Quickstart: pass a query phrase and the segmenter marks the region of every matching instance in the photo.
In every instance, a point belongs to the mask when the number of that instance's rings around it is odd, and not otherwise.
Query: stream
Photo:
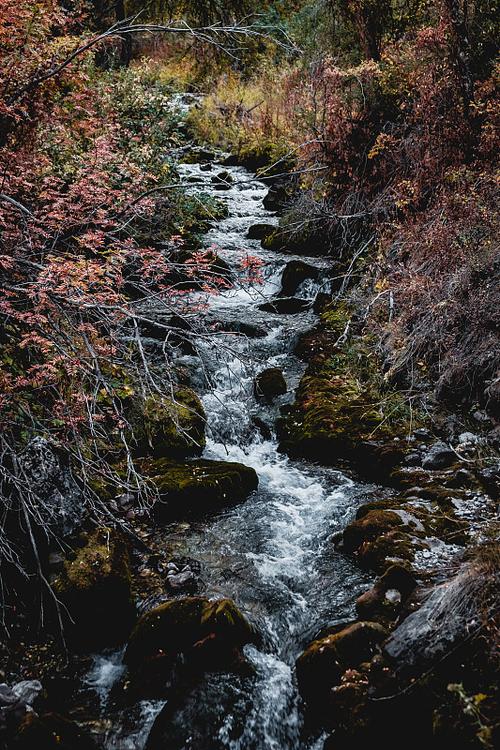
[[[221,335],[200,343],[200,352],[212,385],[209,390],[198,358],[183,356],[181,363],[189,367],[195,389],[205,392],[203,400],[208,419],[208,438],[204,458],[242,462],[258,471],[259,489],[243,503],[199,523],[172,524],[160,532],[174,541],[182,554],[201,563],[204,596],[232,598],[263,635],[261,646],[245,646],[245,654],[256,672],[252,677],[208,673],[203,682],[185,694],[164,729],[159,719],[149,732],[165,701],[143,701],[127,711],[117,708],[112,694],[124,673],[120,652],[96,656],[85,682],[96,695],[106,727],[106,750],[188,750],[296,750],[304,748],[320,750],[324,739],[309,735],[303,721],[294,672],[295,659],[322,628],[353,618],[355,598],[367,588],[369,577],[335,549],[331,537],[348,523],[357,508],[374,491],[372,486],[353,481],[338,470],[292,460],[279,452],[273,426],[281,406],[290,401],[305,366],[292,353],[297,336],[313,326],[317,318],[311,310],[290,316],[260,311],[259,306],[277,295],[285,266],[295,256],[263,250],[259,241],[246,238],[251,224],[277,222],[276,217],[264,208],[262,201],[269,188],[242,167],[227,167],[214,163],[211,172],[197,164],[181,164],[180,177],[192,184],[190,193],[211,193],[226,202],[229,214],[205,235],[205,246],[216,246],[219,256],[237,271],[235,287],[207,297],[207,314],[219,321],[250,324],[264,330],[264,335],[253,338],[223,335],[230,346],[218,346]],[[287,381],[289,391],[271,406],[256,399],[253,384],[256,374],[268,367],[280,367]],[[239,269],[247,253],[261,260],[262,282],[250,284]],[[313,300],[321,282],[304,281],[296,296]],[[217,189],[210,179],[224,169],[229,173],[232,182],[228,190]],[[324,259],[300,257],[312,265],[325,266]],[[271,429],[267,434],[254,423],[260,419]]]

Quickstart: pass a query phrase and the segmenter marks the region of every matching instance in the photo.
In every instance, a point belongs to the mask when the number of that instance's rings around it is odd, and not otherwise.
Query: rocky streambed
[[[5,690],[0,695],[0,712],[13,737],[11,747],[104,748],[130,750],[287,750],[356,747],[375,738],[390,747],[400,744],[442,743],[457,735],[473,744],[492,710],[495,669],[485,645],[498,603],[498,554],[493,529],[498,470],[481,460],[482,439],[456,422],[402,430],[374,411],[370,391],[346,375],[340,351],[348,333],[343,308],[331,302],[330,262],[312,253],[292,254],[268,241],[278,220],[266,185],[243,167],[196,149],[179,169],[193,196],[216,195],[226,204],[226,218],[214,221],[203,242],[218,257],[216,272],[228,280],[217,295],[190,289],[189,301],[208,322],[195,347],[180,346],[177,364],[187,383],[175,393],[176,419],[152,403],[144,436],[142,467],[159,492],[151,515],[131,495],[111,498],[116,513],[135,529],[134,540],[105,527],[77,533],[71,553],[51,555],[53,589],[74,617],[67,634],[70,650],[84,652],[70,661],[43,659],[41,644],[7,659]],[[143,332],[144,346],[162,348],[153,324]],[[40,678],[41,683],[15,687],[16,678]],[[481,691],[480,714],[465,710]],[[408,741],[406,728],[417,712],[419,718]],[[148,319],[155,321],[155,309],[148,306]]]

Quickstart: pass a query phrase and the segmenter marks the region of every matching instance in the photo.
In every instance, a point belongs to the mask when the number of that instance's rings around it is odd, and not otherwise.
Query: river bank
[[[215,153],[194,147],[177,169],[192,195],[207,193],[222,199],[227,218],[215,217],[202,243],[216,255],[216,275],[227,278],[215,294],[188,288],[189,305],[206,322],[194,348],[180,344],[175,364],[184,381],[173,399],[182,406],[174,421],[184,439],[172,438],[172,417],[150,412],[143,459],[145,472],[160,493],[150,516],[134,496],[111,497],[115,512],[134,532],[128,539],[111,530],[78,529],[69,551],[52,558],[52,586],[76,617],[69,667],[56,647],[53,662],[46,659],[47,640],[10,651],[5,676],[8,683],[40,678],[44,689],[35,705],[41,723],[24,718],[13,746],[36,747],[37,732],[64,734],[53,713],[66,714],[87,732],[87,738],[64,740],[67,747],[144,748],[317,748],[382,736],[389,747],[407,737],[408,714],[419,713],[415,744],[466,734],[472,744],[493,719],[495,669],[483,637],[494,612],[497,471],[481,432],[471,432],[460,416],[426,417],[422,425],[394,390],[384,394],[385,412],[373,385],[378,366],[352,311],[332,300],[332,267],[328,258],[266,247],[266,240],[279,218],[269,207],[269,185]],[[161,320],[148,300],[140,313],[152,323],[142,335],[143,346],[162,351]],[[465,589],[464,579],[473,583],[464,615],[450,626],[445,616]],[[460,662],[481,664],[469,685]],[[151,611],[165,634],[156,641],[150,629]],[[466,708],[480,694],[480,717]],[[410,681],[424,687],[423,693],[405,692]],[[85,634],[85,655],[72,654]]]

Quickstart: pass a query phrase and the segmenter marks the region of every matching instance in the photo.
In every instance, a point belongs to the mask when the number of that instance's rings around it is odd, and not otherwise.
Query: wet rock
[[[428,537],[451,541],[455,544],[464,544],[467,540],[467,523],[456,517],[450,506],[444,511],[413,505],[405,505],[405,499],[390,498],[386,500],[369,503],[360,507],[357,512],[357,519],[344,529],[343,546],[347,552],[355,553],[360,564],[382,573],[394,562],[413,562],[416,551],[429,549]]]
[[[263,420],[259,416],[254,415],[251,419],[252,424],[255,426],[264,440],[270,440],[272,436],[272,431],[270,426]]]
[[[358,622],[334,634],[311,643],[297,661],[296,666],[300,692],[306,700],[325,700],[331,688],[339,683],[341,676],[346,669],[355,667],[368,660],[377,652],[380,645],[388,636],[388,631],[378,623],[370,622]]]
[[[263,338],[269,334],[265,329],[254,324],[241,321],[220,321],[218,324],[218,329],[224,331],[238,333],[249,338]]]
[[[287,384],[280,368],[268,368],[257,375],[254,386],[255,388],[255,393],[258,398],[262,398],[271,403],[277,396],[284,395],[287,391]]]
[[[200,460],[184,463],[177,463],[164,459],[141,461],[141,470],[155,486],[159,494],[159,499],[155,504],[153,512],[157,522],[162,523],[181,517],[200,517],[243,500],[258,487],[258,478],[254,469],[235,462]]]
[[[481,440],[478,436],[473,433],[469,432],[462,432],[458,437],[458,441],[460,445],[476,445]]]
[[[33,714],[33,706],[36,704],[38,697],[42,691],[42,684],[37,680],[25,680],[10,686],[5,683],[0,683],[0,743],[2,747],[14,747],[13,743],[18,735],[21,727],[28,716]]]
[[[444,442],[437,442],[430,447],[428,451],[424,455],[422,461],[422,465],[424,469],[431,470],[442,469],[450,466],[457,462],[457,457],[454,451]]]
[[[237,667],[242,658],[241,649],[245,644],[256,642],[256,631],[232,601],[228,599],[211,601],[203,597],[186,597],[165,602],[141,616],[131,635],[123,658],[132,673],[138,676],[148,674],[160,680],[166,676],[180,653],[196,672],[212,671],[231,671]]]
[[[175,592],[184,591],[188,591],[193,592],[197,586],[197,578],[192,570],[186,570],[179,572],[170,572],[167,576],[167,584],[170,589]]]
[[[316,280],[319,275],[319,269],[304,262],[299,260],[293,260],[288,262],[283,272],[281,280],[281,290],[279,294],[280,297],[293,297],[297,291],[302,282],[308,279]]]
[[[476,558],[465,564],[456,576],[435,587],[417,610],[408,616],[393,633],[385,645],[385,652],[399,670],[407,672],[420,671],[437,662],[461,644],[465,644],[498,609],[498,593],[500,585],[500,572],[498,546],[494,545],[480,550]]]
[[[91,737],[74,722],[55,713],[48,713],[38,716],[35,712],[27,713],[17,730],[14,737],[8,745],[8,750],[97,750],[97,746]]]
[[[225,170],[219,173],[211,178],[211,181],[214,185],[216,189],[230,189],[233,182],[233,179],[230,173]]]
[[[500,466],[490,466],[479,471],[478,476],[481,483],[494,500],[500,498]]]
[[[275,314],[297,314],[305,311],[311,308],[311,301],[293,297],[285,297],[276,299],[270,302],[259,305],[258,308],[263,311]]]
[[[68,466],[56,449],[45,438],[37,437],[30,441],[19,458],[20,467],[28,483],[36,492],[38,498],[37,511],[43,520],[43,525],[50,527],[52,532],[57,536],[64,536],[74,533],[80,526],[84,516],[85,506],[82,493]]]
[[[285,182],[276,182],[269,190],[263,200],[263,204],[266,209],[270,211],[281,211],[289,203],[291,193],[288,184]]]
[[[251,715],[254,690],[252,676],[218,673],[209,673],[194,681],[186,681],[182,684],[177,683],[173,689],[167,693],[167,701],[155,720],[148,737],[145,750],[219,750],[227,746],[228,725],[230,721],[229,738],[229,746],[240,746],[240,737],[244,736],[246,726]]]
[[[255,224],[250,227],[247,233],[247,238],[254,240],[262,240],[266,237],[270,235],[276,228],[274,225],[266,223],[258,223],[260,224]]]
[[[316,296],[314,300],[313,306],[313,310],[315,314],[320,315],[327,307],[331,303],[332,299],[331,295],[323,292],[319,292]]]
[[[206,417],[201,402],[195,393],[190,388],[179,388],[175,393],[174,400],[150,396],[141,404],[134,404],[130,411],[129,420],[132,426],[135,442],[134,450],[137,456],[173,457],[182,458],[200,455],[204,449]]]
[[[212,171],[213,167],[213,165],[209,162],[200,165],[200,170],[205,172],[208,171]]]
[[[392,620],[399,612],[402,604],[409,596],[416,587],[416,579],[410,570],[404,566],[395,564],[390,566],[382,576],[375,582],[374,586],[356,599],[356,610],[359,617],[366,620]]]
[[[67,625],[67,634],[76,648],[85,650],[113,645],[124,639],[132,626],[135,612],[132,599],[128,547],[122,535],[112,529],[100,528],[91,534],[86,545],[77,551],[73,560],[67,560],[61,573],[53,583],[54,592],[67,609],[72,620]]]
[[[343,543],[345,551],[350,552],[354,552],[366,542],[370,541],[377,538],[386,532],[392,530],[396,527],[402,526],[404,522],[400,516],[392,510],[370,510],[366,515],[348,525],[345,529],[343,535]]]

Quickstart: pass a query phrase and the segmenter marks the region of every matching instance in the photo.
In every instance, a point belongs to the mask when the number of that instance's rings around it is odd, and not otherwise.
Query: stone
[[[477,444],[480,440],[478,436],[470,432],[462,432],[458,437],[458,441],[460,445],[473,445]]]
[[[167,575],[167,584],[172,590],[177,591],[196,588],[197,581],[194,573],[190,570],[185,570],[176,574],[171,572],[171,573]]]
[[[54,592],[67,610],[72,620],[66,624],[67,636],[75,647],[84,650],[104,647],[118,643],[126,637],[133,623],[135,611],[131,593],[131,583],[128,546],[123,536],[118,532],[109,528],[98,528],[90,535],[87,544],[76,551],[74,559],[66,561],[63,570],[53,583]]]
[[[270,235],[276,228],[274,225],[266,223],[262,223],[258,224],[255,224],[250,227],[247,233],[247,238],[255,240],[262,240],[266,237]]]
[[[236,462],[199,460],[183,463],[178,463],[165,459],[147,460],[140,462],[141,471],[153,484],[158,492],[159,498],[152,509],[157,522],[162,523],[181,518],[192,517],[200,517],[242,501],[258,487],[258,478],[254,469]]]
[[[366,542],[370,541],[395,528],[403,525],[403,520],[397,513],[392,510],[371,510],[366,515],[350,524],[344,529],[343,542],[345,551],[350,552],[354,552]]]
[[[142,615],[131,634],[124,656],[124,660],[132,674],[143,675],[153,670],[156,675],[162,677],[167,675],[177,656],[182,653],[196,671],[214,670],[231,671],[233,664],[242,658],[241,649],[246,643],[256,643],[257,635],[255,630],[231,599],[211,600],[204,597],[186,597],[165,602]]]
[[[250,338],[264,338],[268,333],[266,329],[251,323],[240,321],[221,321],[217,323],[218,330],[230,333],[234,332]]]
[[[386,571],[375,583],[373,587],[356,599],[356,610],[359,617],[366,620],[380,620],[384,621],[394,619],[400,611],[400,606],[409,596],[416,587],[416,579],[409,569],[401,565],[393,564]]]
[[[254,386],[257,398],[262,398],[271,403],[276,397],[287,393],[287,385],[282,372],[279,368],[268,368],[257,375]]]
[[[281,279],[281,290],[278,297],[293,297],[296,293],[301,283],[307,279],[316,280],[319,275],[319,269],[301,260],[292,260],[287,263],[283,272]]]
[[[233,182],[233,179],[230,173],[225,170],[215,175],[211,178],[211,181],[217,189],[230,189]]]
[[[333,687],[339,684],[341,676],[346,669],[353,668],[370,659],[378,650],[383,641],[388,637],[388,631],[378,623],[362,621],[351,625],[333,634],[312,642],[298,659],[296,663],[297,675],[301,695],[307,700],[324,698]]]
[[[48,526],[55,535],[62,537],[72,534],[80,527],[85,513],[85,505],[82,493],[67,464],[63,457],[49,441],[41,437],[37,437],[29,442],[19,458],[20,467],[30,487],[36,492],[37,500],[37,511],[43,523],[43,527]]]
[[[270,302],[265,303],[258,306],[261,311],[268,312],[275,314],[282,314],[286,315],[291,314],[297,314],[305,311],[311,308],[311,302],[312,301],[294,297],[285,297],[281,298],[278,298]]]
[[[156,457],[182,458],[199,456],[205,447],[205,436],[206,416],[202,405],[197,395],[190,388],[177,388],[173,399],[150,396],[141,404],[132,406],[128,417],[131,424],[135,441],[134,451],[137,457],[152,455]]]
[[[454,451],[444,442],[436,442],[427,450],[423,457],[422,464],[422,468],[430,470],[434,470],[446,468],[457,462],[457,457]]]
[[[498,592],[500,588],[500,569],[498,565],[498,544],[497,547],[480,549],[475,558],[465,563],[456,575],[436,586],[425,598],[421,606],[406,618],[391,635],[384,647],[385,653],[398,670],[408,672],[425,670],[429,665],[438,663],[443,657],[450,654],[461,645],[469,642],[474,633],[481,631],[483,623],[488,622],[498,611]]]

